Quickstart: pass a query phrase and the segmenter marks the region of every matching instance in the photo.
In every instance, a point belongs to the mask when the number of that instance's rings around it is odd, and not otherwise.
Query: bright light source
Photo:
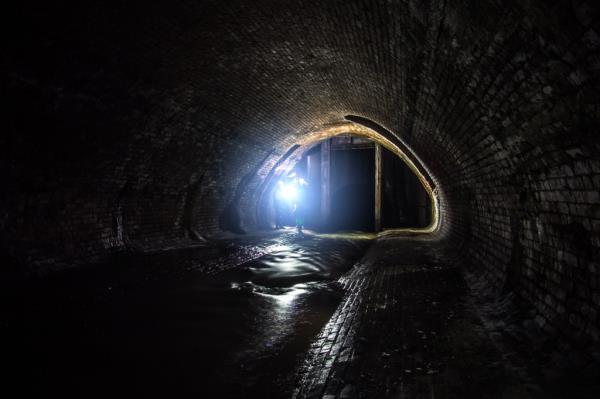
[[[288,184],[284,184],[280,189],[280,193],[283,198],[289,200],[293,200],[297,197],[298,191],[296,185],[292,183]]]
[[[296,199],[298,194],[298,189],[296,183],[292,182],[286,184],[279,180],[278,187],[277,196],[282,199],[292,201]]]

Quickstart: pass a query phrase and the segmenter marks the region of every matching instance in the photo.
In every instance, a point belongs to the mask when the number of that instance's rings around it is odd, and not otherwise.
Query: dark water
[[[344,294],[334,281],[355,262],[365,249],[365,242],[313,238],[280,245],[270,253],[233,269],[210,277],[194,272],[171,278],[151,279],[143,284],[129,285],[113,281],[110,286],[101,278],[88,279],[75,277],[41,282],[10,298],[12,315],[4,317],[3,327],[5,362],[11,366],[10,383],[23,391],[45,396],[56,394],[67,396],[94,397],[132,394],[156,397],[191,392],[202,397],[290,397],[294,387],[295,372],[313,339],[335,310]]]

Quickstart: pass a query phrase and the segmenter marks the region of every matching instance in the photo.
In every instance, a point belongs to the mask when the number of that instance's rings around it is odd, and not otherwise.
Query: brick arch
[[[199,2],[157,1],[146,7],[131,1],[109,6],[99,0],[61,5],[18,1],[5,12],[19,29],[6,48],[1,74],[8,103],[1,137],[0,250],[26,272],[40,273],[93,261],[142,243],[157,247],[169,240],[184,239],[191,231],[205,236],[221,230],[220,214],[238,196],[243,226],[256,224],[254,200],[264,177],[292,145],[302,140],[302,135],[353,114],[375,121],[399,135],[421,159],[443,190],[441,229],[458,245],[475,274],[499,287],[510,286],[534,306],[543,325],[557,326],[566,337],[600,340],[598,316],[600,239],[600,150],[597,133],[600,125],[599,8],[594,1],[425,1],[299,0],[283,4],[279,1],[211,0]],[[239,192],[239,183],[251,173],[257,175]]]
[[[365,124],[349,121],[327,125],[302,135],[300,140],[291,147],[272,167],[261,183],[255,202],[258,226],[268,226],[268,199],[278,178],[290,171],[306,151],[314,144],[329,138],[344,134],[350,134],[368,138],[389,150],[401,159],[415,174],[427,193],[432,203],[432,212],[430,225],[424,228],[406,229],[412,232],[425,234],[438,232],[441,228],[440,207],[440,201],[443,202],[443,195],[434,177],[430,176],[425,165],[421,161],[402,140],[388,130],[372,122],[370,127]]]

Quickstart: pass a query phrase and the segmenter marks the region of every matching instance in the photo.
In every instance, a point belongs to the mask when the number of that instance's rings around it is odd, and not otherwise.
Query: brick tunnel
[[[92,2],[11,2],[5,7],[2,67],[4,99],[1,143],[0,244],[2,296],[0,328],[7,386],[32,394],[97,397],[109,394],[155,396],[341,398],[595,398],[600,397],[600,139],[600,7],[592,0],[463,1],[371,0],[284,1],[256,0],[106,3]],[[370,231],[349,232],[327,227],[327,216],[352,199],[352,195],[328,195],[329,156],[356,166],[359,155],[384,160],[383,183],[376,166],[366,174],[375,188],[375,221]],[[274,231],[274,192],[279,181],[302,164],[308,170],[318,161],[319,196],[314,224],[299,235],[292,225]],[[407,198],[417,185],[426,194],[400,210],[400,193]],[[387,172],[386,159],[399,159],[408,172]],[[430,218],[399,226],[417,210]]]

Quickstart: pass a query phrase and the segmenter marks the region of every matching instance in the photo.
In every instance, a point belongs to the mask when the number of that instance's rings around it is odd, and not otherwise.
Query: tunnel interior
[[[375,205],[374,192],[375,188],[374,169],[375,157],[374,150],[356,149],[349,152],[333,145],[331,182],[332,186],[332,212],[331,217],[334,228],[338,230],[360,230],[371,231],[375,229],[374,223],[375,213],[374,209]]]
[[[310,145],[295,164],[288,175],[280,178],[272,193],[275,218],[283,219],[283,225],[295,226],[294,209],[301,201],[304,208],[306,227],[322,231],[357,231],[372,232],[384,229],[425,228],[431,224],[432,199],[417,177],[401,158],[386,148],[375,149],[380,145],[364,136],[340,135]],[[286,199],[283,191],[289,187],[294,191]],[[374,220],[377,213],[379,220]]]
[[[10,2],[3,8],[4,47],[0,64],[5,102],[0,140],[0,269],[3,348],[15,367],[9,379],[35,393],[66,391],[79,397],[104,380],[107,387],[141,393],[215,393],[227,386],[227,376],[240,375],[222,396],[325,397],[476,397],[599,397],[600,338],[600,6],[592,0],[462,1],[378,0],[143,2]],[[312,208],[306,211],[306,236],[289,229],[274,230],[276,185],[297,168],[312,179]],[[301,293],[284,320],[275,317],[286,292]],[[66,381],[62,371],[80,376],[77,384]],[[260,330],[265,338],[259,343],[248,338]],[[232,314],[244,318],[236,331]],[[244,307],[243,300],[270,304]],[[180,365],[166,373],[164,363]]]

